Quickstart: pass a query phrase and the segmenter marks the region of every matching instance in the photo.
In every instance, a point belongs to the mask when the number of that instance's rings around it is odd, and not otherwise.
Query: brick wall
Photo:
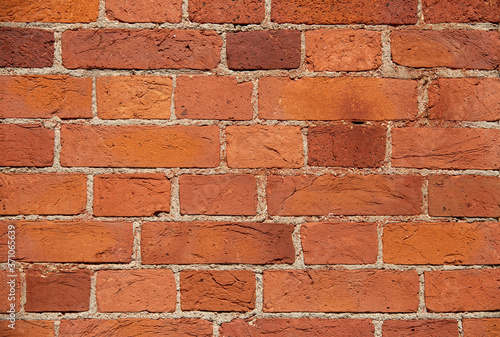
[[[0,2],[0,256],[0,336],[414,336],[500,336],[500,78],[500,6],[498,1],[466,0],[128,0],[12,0]],[[16,330],[9,328],[12,311],[16,312]],[[7,259],[14,250],[15,270]]]

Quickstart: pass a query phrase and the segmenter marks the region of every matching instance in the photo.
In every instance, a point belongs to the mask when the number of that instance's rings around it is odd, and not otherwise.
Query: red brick
[[[301,226],[300,232],[305,264],[368,264],[376,262],[378,251],[378,247],[377,228],[376,224],[354,223],[336,223],[321,222],[317,223],[306,223]]]
[[[0,67],[14,67],[37,68],[50,67],[53,65],[54,53],[54,33],[46,30],[26,28],[6,28],[0,28],[0,49],[3,53],[0,53]]]
[[[145,270],[103,270],[97,272],[96,298],[99,312],[138,312],[142,311],[155,312],[174,312],[176,304],[176,284],[172,270],[156,269],[147,269]]]
[[[397,31],[392,34],[392,56],[395,63],[405,66],[420,68],[443,67],[469,69],[495,69],[499,67],[500,61],[500,32],[490,31],[445,30],[433,31],[407,31]]]
[[[375,0],[377,1],[365,0],[342,1],[336,0],[319,1],[311,0],[274,0],[272,4],[271,17],[273,22],[284,23],[327,24],[356,24],[360,23],[369,24],[414,24],[417,20],[417,0]]]
[[[137,22],[146,22],[163,23],[168,22],[177,23],[181,22],[182,14],[182,0],[137,0],[133,1],[107,0],[106,3],[106,14],[109,19],[132,23]]]
[[[429,179],[429,214],[432,216],[454,216],[477,217],[500,217],[500,177],[472,176],[431,176]]]
[[[16,315],[20,309],[20,301],[22,293],[21,280],[21,275],[18,270],[14,270],[12,273],[9,269],[11,265],[7,264],[8,269],[4,270],[0,270],[0,281],[2,285],[0,288],[0,295],[2,299],[0,303],[0,313],[9,314],[9,319],[11,312],[13,307]],[[2,253],[5,252],[4,258],[7,262],[7,249],[2,249]],[[7,243],[7,237],[4,237],[5,241],[1,244]],[[1,333],[1,327],[0,330]]]
[[[54,153],[54,131],[43,127],[39,124],[24,124],[20,125],[8,124],[2,124],[0,127],[0,146],[2,149],[2,155],[0,158],[0,166],[27,166],[46,167],[52,165]]]
[[[213,329],[212,322],[199,319],[189,319],[185,318],[169,319],[145,319],[128,318],[124,319],[97,319],[61,320],[59,333],[59,337],[68,337],[79,336],[94,337],[113,336],[128,337],[140,336],[143,337],[153,337],[157,336],[168,337],[187,337],[191,336],[204,337],[211,337]]]
[[[109,77],[101,77],[97,79],[97,109],[99,117],[105,119],[170,119],[170,114],[172,86],[172,79],[169,77],[151,76],[113,76]]]
[[[131,262],[133,240],[133,232],[132,223],[85,221],[76,220],[66,221],[30,221],[22,220],[16,221],[4,220],[0,225],[15,225],[17,246],[16,251],[16,260],[22,262],[91,263]]]
[[[68,76],[54,75],[20,76],[7,75],[9,76],[0,76],[0,118],[49,118],[56,116],[62,119],[75,118],[92,118],[91,108],[92,100],[92,78],[77,78]]]
[[[401,336],[424,337],[432,336],[449,337],[458,337],[459,335],[457,321],[449,320],[388,320],[383,323],[382,330],[382,337],[397,337]]]
[[[316,71],[357,71],[378,69],[381,65],[381,32],[362,30],[313,30],[305,32],[306,44],[306,58],[309,70]]]
[[[383,244],[384,248],[384,259],[385,263],[401,264],[500,264],[500,228],[497,223],[478,222],[474,223],[453,223],[408,223],[388,224],[384,226]]]
[[[271,312],[410,312],[416,312],[418,308],[418,276],[416,271],[364,270],[264,270],[264,312]]]
[[[463,319],[462,323],[464,332],[464,337],[483,337],[485,336],[496,337],[500,336],[500,318],[486,318],[482,319]]]
[[[253,107],[251,102],[253,86],[251,82],[238,83],[234,77],[210,76],[179,76],[176,82],[175,109],[177,118],[197,119],[244,120],[250,120],[253,116]]]
[[[321,176],[272,176],[268,177],[267,190],[268,210],[270,215],[327,215],[331,214],[340,215],[407,215],[420,214],[422,210],[422,195],[421,190],[422,178],[417,176],[372,175],[360,176],[350,175],[342,177],[336,177],[332,175],[325,175]]]
[[[99,175],[94,178],[94,215],[99,216],[153,216],[160,212],[170,212],[170,182],[164,174],[159,173],[157,174],[115,174]]]
[[[265,11],[265,7],[264,0],[192,0],[188,2],[189,17],[192,22],[209,23],[219,23],[248,24],[252,23],[257,24],[263,22]]]
[[[139,126],[127,125],[121,126],[63,125],[61,132],[61,165],[67,166],[120,167],[217,167],[220,161],[219,128],[215,126],[168,126],[164,127],[148,125]]]
[[[8,321],[0,321],[0,336],[11,337],[24,337],[28,336],[41,337],[51,337],[55,336],[54,323],[50,321],[35,320],[27,321],[16,319],[15,324],[15,329],[11,329],[8,325],[12,323]]]
[[[179,222],[153,223],[147,222],[142,225],[141,257],[144,264],[204,264],[208,263],[219,264],[272,264],[293,263],[295,259],[295,252],[292,240],[293,225],[272,223],[249,223],[245,222],[239,223],[217,222]]]
[[[425,272],[425,301],[428,312],[453,312],[476,311],[494,311],[500,309],[500,293],[497,286],[500,282],[500,269],[482,270],[471,270],[433,271]]]
[[[500,119],[500,97],[497,92],[500,92],[500,79],[496,78],[466,78],[454,79],[442,78],[433,81],[429,87],[429,117],[432,119],[437,119],[463,121],[495,121]]]
[[[242,168],[271,168],[275,167],[280,168],[298,168],[302,167],[304,163],[303,154],[303,144],[301,130],[299,126],[280,126],[276,125],[270,126],[255,125],[251,126],[229,126],[226,128],[227,140],[227,161],[229,167]]]
[[[229,69],[240,70],[282,69],[289,69],[298,68],[300,64],[301,34],[298,30],[278,30],[276,31],[253,31],[230,33],[227,34],[227,61]]]
[[[183,175],[179,178],[180,190],[179,197],[181,214],[231,215],[256,215],[257,193],[257,189],[256,178],[252,175],[211,175],[207,176],[197,175]]]
[[[500,130],[490,129],[437,128],[394,128],[392,132],[392,164],[396,167],[428,168],[441,169],[500,169]]]
[[[308,129],[308,164],[312,166],[325,166],[356,167],[360,168],[367,167],[381,167],[385,158],[386,136],[386,131],[383,127],[366,125],[350,125],[348,126],[313,126]]]
[[[372,337],[374,333],[374,327],[370,320],[356,319],[316,319],[300,318],[296,319],[272,318],[251,318],[246,320],[240,319],[236,319],[230,322],[222,324],[220,331],[220,337],[232,337],[243,336],[247,337],[274,336],[297,336],[306,337],[329,336],[360,337]]]
[[[418,111],[417,100],[417,86],[414,80],[389,79],[360,77],[352,78],[343,77],[341,78],[305,78],[294,80],[287,78],[264,78],[259,81],[259,117],[265,119],[292,120],[385,120],[414,119]]]
[[[34,1],[12,0],[0,2],[0,21],[7,22],[62,22],[67,23],[90,22],[97,20],[99,9],[99,0],[90,0],[86,1],[72,0],[52,0]]]
[[[36,271],[28,270],[26,274],[26,301],[25,310],[28,312],[72,312],[87,311],[89,308],[91,281],[91,272],[86,270],[78,270],[74,272],[51,272],[46,274]]]
[[[453,22],[489,22],[496,23],[500,22],[500,6],[499,2],[495,1],[469,0],[448,0],[444,1],[440,0],[423,0],[423,14],[425,22],[430,23]]]
[[[181,272],[180,288],[181,294],[181,306],[182,310],[189,311],[193,310],[200,311],[235,311],[242,312],[252,310],[255,306],[255,276],[252,271],[244,270],[207,270],[201,271],[187,270]]]
[[[86,203],[86,186],[87,180],[85,175],[81,174],[51,173],[7,173],[5,174],[0,174],[0,214],[6,215],[27,214],[35,214],[48,215],[55,214],[70,215],[82,213],[85,209]]]
[[[213,69],[219,64],[222,40],[214,31],[151,29],[105,29],[99,30],[81,29],[72,31],[67,31],[62,34],[63,65],[67,68],[72,69],[80,68],[89,69],[95,68],[102,69],[106,68],[115,69],[183,69],[187,68],[205,70]]]

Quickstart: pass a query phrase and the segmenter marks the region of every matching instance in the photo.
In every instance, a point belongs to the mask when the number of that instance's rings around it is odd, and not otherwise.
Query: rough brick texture
[[[265,12],[265,4],[263,0],[193,0],[188,2],[189,8],[189,17],[191,21],[202,23],[223,23],[246,24],[257,24],[263,21]]]
[[[97,19],[99,8],[99,0],[89,0],[85,1],[73,0],[67,0],[63,1],[57,0],[30,1],[16,0],[3,1],[0,5],[0,21],[29,22],[55,22],[76,23],[81,22],[83,23],[95,21]]]
[[[26,28],[0,28],[0,50],[3,50],[0,54],[0,67],[21,67],[38,68],[49,67],[53,65],[54,55],[54,33],[46,30]]]
[[[111,20],[133,23],[140,22],[148,22],[161,23],[170,22],[175,23],[181,21],[182,13],[182,0],[146,0],[132,1],[106,0],[106,16]]]
[[[384,322],[382,329],[382,336],[385,337],[407,336],[418,337],[437,336],[448,337],[458,337],[458,329],[457,322],[452,320],[389,320]]]
[[[423,14],[426,22],[432,23],[451,22],[500,22],[500,4],[495,1],[467,0],[450,0],[446,1],[434,0],[423,0]]]
[[[484,319],[464,319],[463,324],[464,336],[470,337],[491,336],[496,337],[500,330],[500,318],[486,318]]]
[[[15,329],[13,329],[8,326],[10,322],[5,320],[0,322],[0,335],[4,336],[17,337],[29,336],[46,337],[55,337],[54,328],[54,323],[50,321],[37,320],[27,321],[17,321],[15,325]]]

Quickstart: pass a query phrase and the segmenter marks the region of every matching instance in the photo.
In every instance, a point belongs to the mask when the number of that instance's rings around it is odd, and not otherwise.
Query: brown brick
[[[169,77],[151,76],[114,76],[110,77],[101,77],[97,79],[97,109],[99,117],[105,119],[170,119],[170,115],[172,86],[172,79]]]
[[[34,214],[49,215],[53,214],[70,215],[82,213],[85,209],[86,203],[86,184],[87,180],[85,175],[81,174],[51,173],[7,173],[5,174],[0,174],[0,214],[6,215],[27,214]]]
[[[170,212],[170,182],[164,174],[159,173],[157,174],[115,174],[99,175],[94,178],[94,215],[99,216],[153,216],[160,212]]]
[[[500,177],[474,176],[431,176],[429,179],[428,195],[429,203],[429,214],[432,216],[454,216],[477,217],[500,217]]]
[[[276,125],[270,126],[254,125],[252,126],[229,126],[226,128],[227,140],[227,161],[229,167],[242,168],[271,168],[275,167],[280,168],[299,168],[304,165],[302,136],[300,127],[294,126],[280,126]]]
[[[227,34],[227,61],[229,69],[240,70],[283,69],[289,69],[298,68],[300,64],[301,34],[298,30],[278,30],[276,31],[253,31],[230,33]]]
[[[445,1],[433,0],[423,0],[423,14],[425,22],[430,23],[453,22],[489,22],[496,23],[500,22],[500,3],[496,1],[468,0],[449,0]]]
[[[466,78],[454,79],[442,78],[433,81],[429,87],[429,117],[432,119],[455,120],[460,121],[495,121],[500,119],[500,93],[500,79],[496,78]]]
[[[385,120],[414,119],[418,111],[417,100],[417,89],[416,82],[412,80],[390,79],[360,77],[352,78],[342,77],[344,78],[305,78],[294,80],[287,78],[264,78],[259,81],[259,117],[265,119],[292,120]]]
[[[422,210],[422,195],[421,190],[422,178],[417,176],[372,175],[360,176],[350,175],[342,177],[336,177],[332,175],[324,175],[320,176],[269,176],[267,184],[267,198],[269,215],[327,215],[331,214],[340,215],[405,215],[420,214]]]
[[[272,223],[252,223],[242,222],[238,223],[218,222],[178,222],[156,223],[147,222],[142,225],[141,257],[144,264],[241,264],[272,264],[293,263],[295,259],[295,252],[292,240],[293,225]]]
[[[300,234],[305,264],[368,264],[376,262],[378,250],[377,225],[372,223],[334,223],[321,222],[317,223],[306,223],[301,226]]]
[[[89,69],[95,68],[102,69],[106,68],[115,69],[183,69],[187,68],[205,70],[213,69],[219,64],[222,40],[214,31],[151,29],[105,29],[99,30],[81,29],[72,31],[67,31],[62,34],[63,65],[67,68],[72,69],[80,68]]]
[[[36,271],[28,270],[26,274],[26,301],[25,310],[28,312],[72,312],[87,311],[89,308],[91,281],[91,272],[86,270],[78,270],[74,272],[51,272],[46,274]]]
[[[451,320],[388,320],[383,323],[382,330],[382,337],[397,337],[401,336],[424,337],[434,336],[445,337],[458,337],[459,335],[457,321]]]
[[[428,31],[401,30],[393,33],[391,38],[392,44],[392,57],[394,62],[404,66],[420,68],[443,67],[469,69],[495,69],[499,67],[500,61],[500,32],[490,31],[457,30],[457,31],[450,30]]]
[[[0,166],[27,166],[46,167],[52,165],[54,153],[54,131],[43,127],[39,124],[24,124],[20,125],[8,124],[2,124],[0,127],[0,146],[2,149],[2,156],[0,156]]]
[[[367,270],[264,270],[264,296],[263,303],[265,312],[367,312],[416,312],[418,308],[418,293],[419,287],[417,271]]]
[[[11,265],[9,262],[6,270],[0,270],[0,281],[2,285],[0,288],[0,295],[2,299],[0,303],[0,313],[5,314],[9,314],[9,319],[14,307],[15,315],[19,312],[20,308],[20,301],[22,288],[21,279],[21,275],[18,270],[10,271]],[[2,253],[6,253],[3,258],[7,262],[7,253],[8,249],[2,249]],[[7,237],[2,237],[5,241],[1,242],[3,244],[7,243]],[[10,337],[10,335],[5,336]],[[1,333],[1,327],[0,330]]]
[[[97,272],[96,298],[99,312],[138,312],[142,311],[155,312],[174,312],[176,304],[176,284],[172,270],[156,269],[147,269],[145,270],[103,270]]]
[[[54,323],[50,321],[35,320],[27,321],[16,319],[15,324],[15,329],[10,328],[11,321],[0,321],[0,336],[11,337],[24,337],[28,336],[41,337],[55,337]]]
[[[313,30],[305,32],[306,44],[306,60],[308,65],[308,69],[314,71],[357,71],[377,69],[381,66],[381,32],[362,30]]]
[[[0,2],[0,21],[7,22],[62,22],[66,23],[91,22],[97,20],[99,9],[99,0],[89,0],[85,1],[71,0],[66,0],[62,1],[58,0],[27,1],[21,0],[9,0]]]
[[[133,1],[107,0],[106,3],[106,15],[109,19],[132,23],[137,22],[143,22],[164,23],[166,22],[177,23],[181,22],[182,12],[182,0],[137,0]]]
[[[54,53],[54,33],[46,30],[26,28],[0,28],[0,58],[0,67],[14,67],[37,68],[50,67],[53,65]]]
[[[500,318],[485,318],[481,319],[463,319],[462,323],[464,332],[464,337],[483,337],[485,336],[496,337],[500,336]]]
[[[98,126],[63,125],[61,132],[61,165],[66,166],[130,167],[215,167],[219,165],[220,158],[219,149],[219,128],[215,126],[168,126],[164,127],[148,125]]]
[[[189,17],[191,21],[203,23],[214,23],[253,24],[251,23],[257,24],[263,22],[265,11],[265,7],[264,0],[192,0],[188,2],[189,10]]]
[[[428,168],[441,169],[500,169],[500,130],[490,129],[435,128],[393,128],[392,133],[392,164],[396,167]]]
[[[500,282],[500,269],[482,270],[476,270],[471,269],[467,270],[435,271],[429,271],[425,272],[425,301],[428,312],[453,312],[476,311],[494,311],[500,309],[500,293],[497,286]]]
[[[380,167],[385,159],[386,137],[386,131],[383,127],[366,125],[352,125],[348,126],[313,126],[308,129],[308,164],[312,166],[347,167]]]
[[[186,270],[181,272],[180,288],[181,294],[181,309],[187,311],[193,310],[200,311],[236,311],[241,312],[253,310],[255,306],[255,276],[252,271],[244,270],[206,270],[202,271]]]
[[[257,189],[256,178],[252,175],[211,175],[207,176],[199,175],[183,175],[179,178],[180,190],[179,197],[181,214],[233,215],[256,215],[257,193]]]
[[[54,75],[20,76],[7,75],[9,76],[0,76],[0,118],[49,118],[56,116],[62,119],[75,118],[92,118],[91,108],[92,100],[92,78],[77,78],[68,76]]]

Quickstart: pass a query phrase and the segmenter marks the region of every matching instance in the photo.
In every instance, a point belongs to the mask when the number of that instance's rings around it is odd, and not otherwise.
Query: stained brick
[[[52,67],[54,58],[54,33],[46,30],[26,28],[0,28],[0,58],[0,67],[14,67],[35,68]]]
[[[75,23],[81,22],[84,23],[96,21],[99,10],[99,0],[88,0],[84,2],[76,0],[66,0],[62,1],[58,0],[27,1],[19,0],[10,0],[0,3],[0,21],[7,22],[52,22]]]

